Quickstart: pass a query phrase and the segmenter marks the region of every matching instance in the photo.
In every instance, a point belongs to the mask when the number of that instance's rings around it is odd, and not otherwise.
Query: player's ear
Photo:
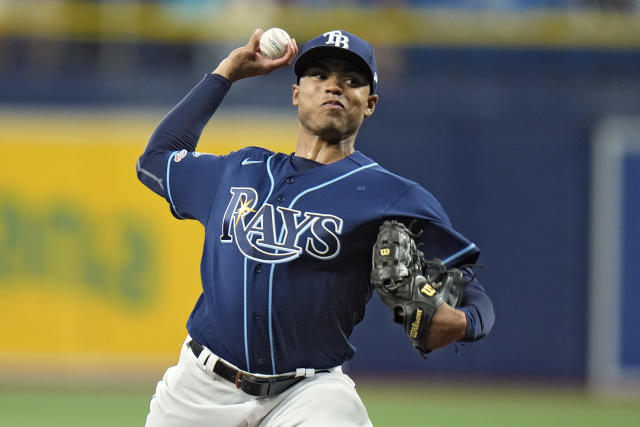
[[[364,117],[367,118],[374,114],[375,107],[378,101],[378,95],[376,94],[372,94],[374,95],[369,95],[367,101],[367,106],[364,112]]]
[[[292,87],[292,105],[297,107],[298,105],[299,86],[297,84],[293,84]]]

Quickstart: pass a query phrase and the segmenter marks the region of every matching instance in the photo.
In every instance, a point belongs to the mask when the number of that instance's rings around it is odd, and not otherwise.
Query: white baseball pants
[[[196,358],[187,344],[188,340],[183,344],[178,364],[167,370],[162,380],[158,382],[155,395],[151,398],[150,411],[146,420],[146,427],[250,426],[271,427],[313,426],[330,427],[349,426],[371,426],[365,407],[355,390],[355,386],[352,380],[338,368],[306,378],[278,395],[270,397],[257,397],[249,395],[236,388],[232,383],[207,370]]]

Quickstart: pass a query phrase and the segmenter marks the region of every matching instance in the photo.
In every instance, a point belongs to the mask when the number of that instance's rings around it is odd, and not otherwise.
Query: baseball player
[[[292,104],[297,107],[298,131],[296,153],[284,154],[253,146],[219,156],[195,152],[200,134],[235,81],[272,72],[293,63],[299,50],[293,39],[282,59],[268,59],[260,53],[258,45],[263,30],[256,30],[246,45],[234,50],[209,74],[159,123],[137,165],[138,178],[149,188],[166,199],[175,218],[197,220],[204,226],[205,240],[201,264],[202,292],[187,322],[188,333],[177,364],[167,370],[150,403],[147,426],[215,426],[372,425],[350,378],[342,372],[341,365],[354,356],[355,350],[348,341],[354,327],[363,317],[374,288],[371,281],[372,251],[379,228],[385,219],[421,230],[421,235],[412,234],[427,259],[438,258],[446,268],[459,266],[466,280],[459,308],[438,301],[425,329],[412,318],[412,339],[419,341],[421,351],[440,348],[456,341],[476,341],[487,334],[495,321],[491,301],[469,268],[460,267],[476,261],[480,250],[454,229],[438,201],[420,185],[389,172],[353,147],[362,122],[373,115],[378,100],[376,64],[373,49],[368,42],[343,30],[329,31],[307,42],[293,66],[297,80],[292,89]],[[419,292],[431,290],[421,280]]]

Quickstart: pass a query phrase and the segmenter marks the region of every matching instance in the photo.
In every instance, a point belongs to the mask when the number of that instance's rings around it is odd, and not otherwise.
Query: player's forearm
[[[195,151],[199,139],[202,131],[222,101],[228,91],[230,84],[223,76],[209,74],[190,91],[183,99],[162,121],[157,127],[151,137],[144,154],[171,151],[176,151],[184,149],[188,151]]]

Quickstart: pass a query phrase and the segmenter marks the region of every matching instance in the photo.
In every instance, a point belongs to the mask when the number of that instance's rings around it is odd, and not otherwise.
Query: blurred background
[[[364,123],[356,147],[392,171],[421,183],[441,201],[455,226],[482,249],[480,278],[495,303],[497,318],[492,334],[476,344],[451,346],[422,359],[375,295],[363,323],[356,328],[352,339],[359,352],[348,365],[376,425],[423,425],[424,413],[437,407],[442,419],[430,415],[426,422],[459,425],[640,425],[640,224],[640,8],[639,0],[412,0],[348,1],[156,0],[136,1],[0,0],[0,275],[0,425],[142,425],[157,381],[175,360],[186,333],[185,322],[200,291],[199,276],[202,230],[198,224],[173,220],[166,203],[136,181],[135,164],[157,122],[232,49],[244,43],[255,28],[283,27],[300,43],[328,30],[342,28],[369,40],[377,51],[380,101],[374,117]],[[268,76],[236,82],[204,135],[198,150],[221,154],[251,144],[289,153],[295,150],[296,115],[290,103],[293,72],[286,68]]]

